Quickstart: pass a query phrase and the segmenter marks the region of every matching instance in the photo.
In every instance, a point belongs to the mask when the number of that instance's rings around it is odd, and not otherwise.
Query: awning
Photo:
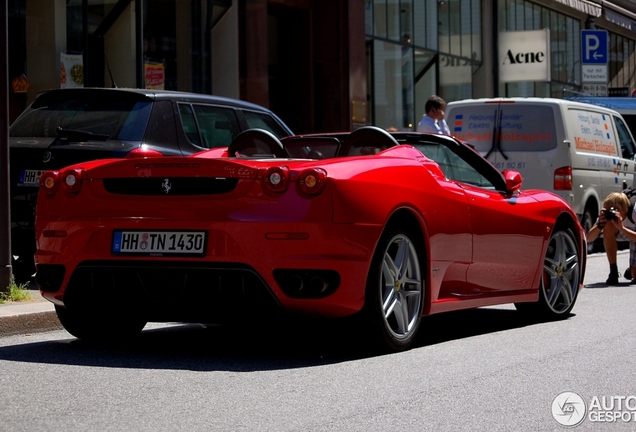
[[[636,30],[636,22],[622,15],[612,11],[606,8],[605,13],[605,17],[607,20],[630,30]]]
[[[632,12],[613,3],[606,1],[601,1],[604,8],[605,18],[609,21],[628,29],[632,30],[636,30],[636,13]]]
[[[558,2],[594,17],[600,17],[602,13],[602,8],[599,4],[586,0],[555,0]]]

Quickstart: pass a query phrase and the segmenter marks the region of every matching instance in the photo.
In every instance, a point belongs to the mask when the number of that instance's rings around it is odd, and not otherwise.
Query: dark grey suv
[[[26,281],[34,272],[33,255],[35,251],[34,216],[39,176],[43,171],[61,168],[73,164],[96,159],[138,157],[157,155],[187,155],[210,148],[228,146],[234,137],[244,130],[255,128],[268,130],[278,137],[293,135],[290,129],[272,112],[258,105],[227,98],[181,92],[133,89],[84,88],[51,90],[41,93],[10,127],[11,248],[13,256],[19,257],[13,261],[13,272],[17,281]]]

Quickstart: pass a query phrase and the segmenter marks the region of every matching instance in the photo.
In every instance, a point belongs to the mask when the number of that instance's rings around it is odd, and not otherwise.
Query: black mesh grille
[[[233,191],[238,182],[238,179],[220,178],[190,178],[135,178],[113,179],[104,179],[104,186],[106,191],[113,194],[134,195],[209,195],[227,193]]]
[[[280,316],[282,308],[263,280],[251,267],[240,264],[130,261],[98,261],[83,263],[74,271],[64,296],[65,305],[70,308],[79,307],[117,308],[130,310],[150,321],[213,322],[221,322],[250,317],[269,317]]]

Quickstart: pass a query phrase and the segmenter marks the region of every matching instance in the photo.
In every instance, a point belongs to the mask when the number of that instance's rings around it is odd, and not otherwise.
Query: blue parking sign
[[[608,32],[605,30],[581,30],[581,54],[582,64],[608,64]]]

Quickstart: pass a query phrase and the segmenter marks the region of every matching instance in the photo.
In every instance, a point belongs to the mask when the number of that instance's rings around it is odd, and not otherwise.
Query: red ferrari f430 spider
[[[499,171],[469,146],[449,136],[402,132],[390,133],[375,127],[363,127],[350,133],[296,136],[279,139],[264,130],[253,129],[241,133],[228,148],[210,150],[186,157],[160,157],[86,162],[41,175],[36,218],[36,280],[44,297],[54,303],[62,325],[75,337],[93,339],[130,336],[140,332],[147,322],[219,323],[281,315],[333,318],[352,316],[361,321],[361,329],[383,348],[396,351],[410,347],[425,315],[510,302],[526,312],[552,320],[569,316],[584,278],[586,256],[585,233],[567,202],[546,191],[522,189],[521,175],[514,171]]]

